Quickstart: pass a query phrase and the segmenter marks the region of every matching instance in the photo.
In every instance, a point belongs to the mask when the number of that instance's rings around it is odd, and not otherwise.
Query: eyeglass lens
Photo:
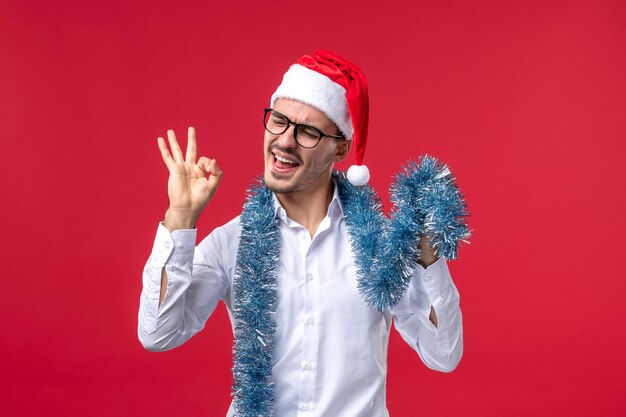
[[[271,133],[277,135],[284,134],[292,123],[295,125],[294,137],[296,141],[300,146],[309,148],[317,145],[321,138],[322,133],[316,129],[310,126],[293,123],[286,116],[274,111],[270,110],[266,112],[264,123],[266,129]]]

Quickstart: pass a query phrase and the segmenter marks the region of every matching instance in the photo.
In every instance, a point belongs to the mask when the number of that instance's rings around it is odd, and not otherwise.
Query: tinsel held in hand
[[[359,292],[371,308],[382,311],[393,307],[406,291],[419,256],[419,239],[422,234],[432,236],[431,244],[439,254],[449,259],[456,259],[459,241],[469,238],[466,206],[448,167],[432,157],[420,157],[418,163],[410,162],[396,178],[391,190],[391,200],[394,205],[389,219],[382,212],[380,201],[374,190],[370,186],[357,187],[351,184],[342,172],[333,172],[333,179],[338,189],[356,266]],[[249,190],[249,196],[241,215],[241,238],[238,251],[234,288],[235,343],[234,347],[233,390],[236,417],[273,417],[274,385],[272,375],[272,359],[276,326],[273,317],[277,295],[276,275],[280,242],[280,236],[273,195],[262,182]]]
[[[464,199],[448,166],[431,156],[420,156],[418,162],[410,161],[395,178],[390,191],[390,199],[393,205],[391,216],[386,222],[382,236],[378,241],[372,271],[367,280],[359,281],[359,289],[364,299],[371,308],[381,311],[393,307],[403,295],[415,271],[416,261],[420,255],[420,236],[428,236],[432,238],[430,244],[439,256],[443,256],[448,259],[456,259],[459,242],[468,240],[471,234],[466,221],[469,216]]]
[[[391,200],[394,205],[394,210],[391,217],[391,238],[396,229],[402,229],[401,225],[410,224],[409,231],[419,231],[420,235],[432,236],[431,246],[436,249],[437,254],[451,260],[456,259],[460,240],[467,243],[471,235],[467,222],[469,215],[463,196],[455,183],[455,179],[448,166],[431,156],[426,156],[419,157],[419,162],[410,162],[397,177],[391,188]]]

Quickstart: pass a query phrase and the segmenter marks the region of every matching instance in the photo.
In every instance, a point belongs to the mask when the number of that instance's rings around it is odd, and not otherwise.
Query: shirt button
[[[179,249],[183,248],[183,242],[181,241],[177,241],[176,244],[177,248],[179,248]]]
[[[307,277],[307,281],[313,281],[314,277],[313,274],[309,273],[308,275],[307,273],[306,279]]]
[[[164,241],[164,246],[166,249],[170,249],[171,245],[172,244],[168,241],[166,241],[165,243]]]
[[[306,240],[306,235],[302,234],[298,237],[302,240]]]
[[[312,318],[310,318],[306,320],[306,325],[308,326],[312,326],[314,323],[314,319]]]
[[[311,364],[310,363],[306,363],[303,367],[304,370],[307,371],[311,371],[313,368]]]
[[[308,411],[310,408],[311,407],[307,404],[301,404],[299,408],[300,408],[300,410],[304,411]]]
[[[432,281],[432,277],[428,274],[427,273],[424,277],[424,281],[428,282]]]

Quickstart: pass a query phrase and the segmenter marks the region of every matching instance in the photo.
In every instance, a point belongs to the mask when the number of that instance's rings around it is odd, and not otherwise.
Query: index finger
[[[196,139],[195,128],[190,126],[188,129],[188,137],[186,155],[186,161],[194,164],[196,163],[197,149],[197,144]]]
[[[164,139],[162,137],[158,137],[157,140],[158,146],[161,153],[162,158],[164,162],[168,168],[169,169],[170,164],[174,162],[172,157],[168,149]]]
[[[169,129],[167,132],[167,134],[171,150],[171,154],[175,162],[182,162],[183,160],[182,152],[176,138],[175,132],[173,130]]]

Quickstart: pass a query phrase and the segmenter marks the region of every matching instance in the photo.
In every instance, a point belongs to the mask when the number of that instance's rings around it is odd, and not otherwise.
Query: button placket
[[[307,403],[301,403],[299,407],[300,410],[303,411],[307,411],[311,410],[312,407],[313,406]]]
[[[300,411],[309,411],[313,409],[315,398],[317,374],[317,369],[316,364],[319,347],[319,338],[318,329],[315,325],[315,316],[319,311],[318,301],[319,302],[316,274],[319,261],[316,257],[316,253],[314,249],[310,250],[312,241],[307,233],[301,242],[307,242],[307,251],[303,251],[304,257],[304,283],[302,289],[305,300],[303,321],[301,322],[303,326],[302,353],[300,365],[299,380],[299,402],[303,407]]]

